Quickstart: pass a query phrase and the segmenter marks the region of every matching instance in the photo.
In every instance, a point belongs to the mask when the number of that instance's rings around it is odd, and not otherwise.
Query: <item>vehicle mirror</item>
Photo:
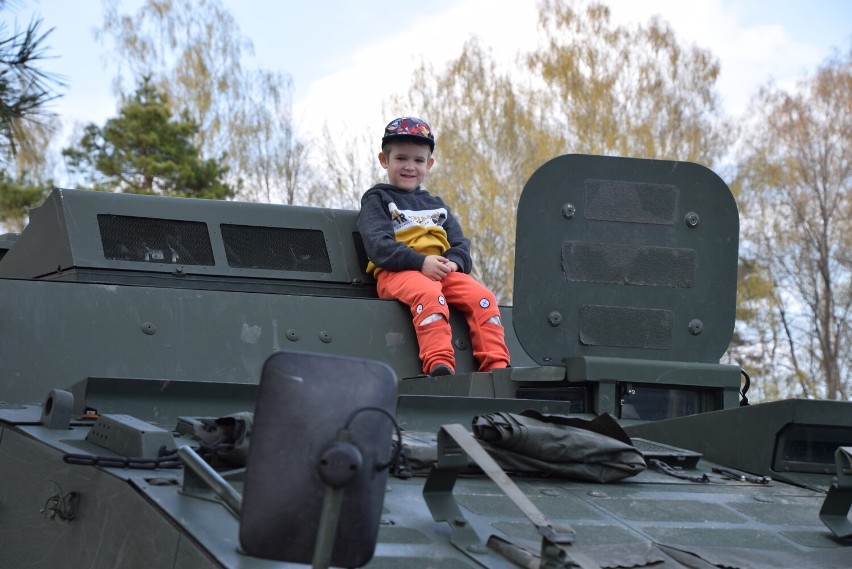
[[[331,552],[316,551],[319,556],[326,555],[334,566],[354,567],[366,564],[374,554],[391,455],[397,388],[397,376],[387,365],[376,361],[336,356],[295,352],[277,352],[266,360],[262,372],[246,469],[240,527],[240,543],[247,554],[287,562],[312,563],[316,544],[329,544]],[[328,518],[322,515],[329,503],[329,496],[335,496],[339,507],[339,522],[330,528],[333,541],[328,541]]]

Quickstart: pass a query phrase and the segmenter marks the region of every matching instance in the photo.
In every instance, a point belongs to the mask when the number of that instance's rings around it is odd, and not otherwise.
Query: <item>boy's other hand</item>
[[[424,275],[433,280],[438,281],[443,280],[446,275],[454,270],[457,270],[458,267],[456,263],[438,255],[428,255],[424,261],[421,271]]]

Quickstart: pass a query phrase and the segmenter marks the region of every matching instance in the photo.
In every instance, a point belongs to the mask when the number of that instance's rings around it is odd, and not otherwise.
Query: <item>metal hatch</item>
[[[708,363],[717,364],[732,338],[735,316],[738,240],[738,213],[731,191],[715,173],[701,166],[685,162],[577,155],[566,155],[553,159],[537,170],[525,186],[518,205],[513,321],[516,334],[525,351],[538,363],[551,366],[575,357],[597,357]]]

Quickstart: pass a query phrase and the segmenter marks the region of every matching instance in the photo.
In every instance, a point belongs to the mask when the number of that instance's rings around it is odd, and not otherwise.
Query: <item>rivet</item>
[[[689,331],[692,335],[696,336],[702,333],[703,327],[703,322],[698,319],[692,319],[689,324]]]

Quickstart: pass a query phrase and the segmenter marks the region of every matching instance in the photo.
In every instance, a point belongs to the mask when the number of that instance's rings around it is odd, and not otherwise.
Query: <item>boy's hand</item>
[[[438,281],[443,280],[448,273],[458,270],[458,265],[454,262],[447,259],[441,256],[435,255],[428,255],[424,261],[421,271],[424,275],[433,280]]]

